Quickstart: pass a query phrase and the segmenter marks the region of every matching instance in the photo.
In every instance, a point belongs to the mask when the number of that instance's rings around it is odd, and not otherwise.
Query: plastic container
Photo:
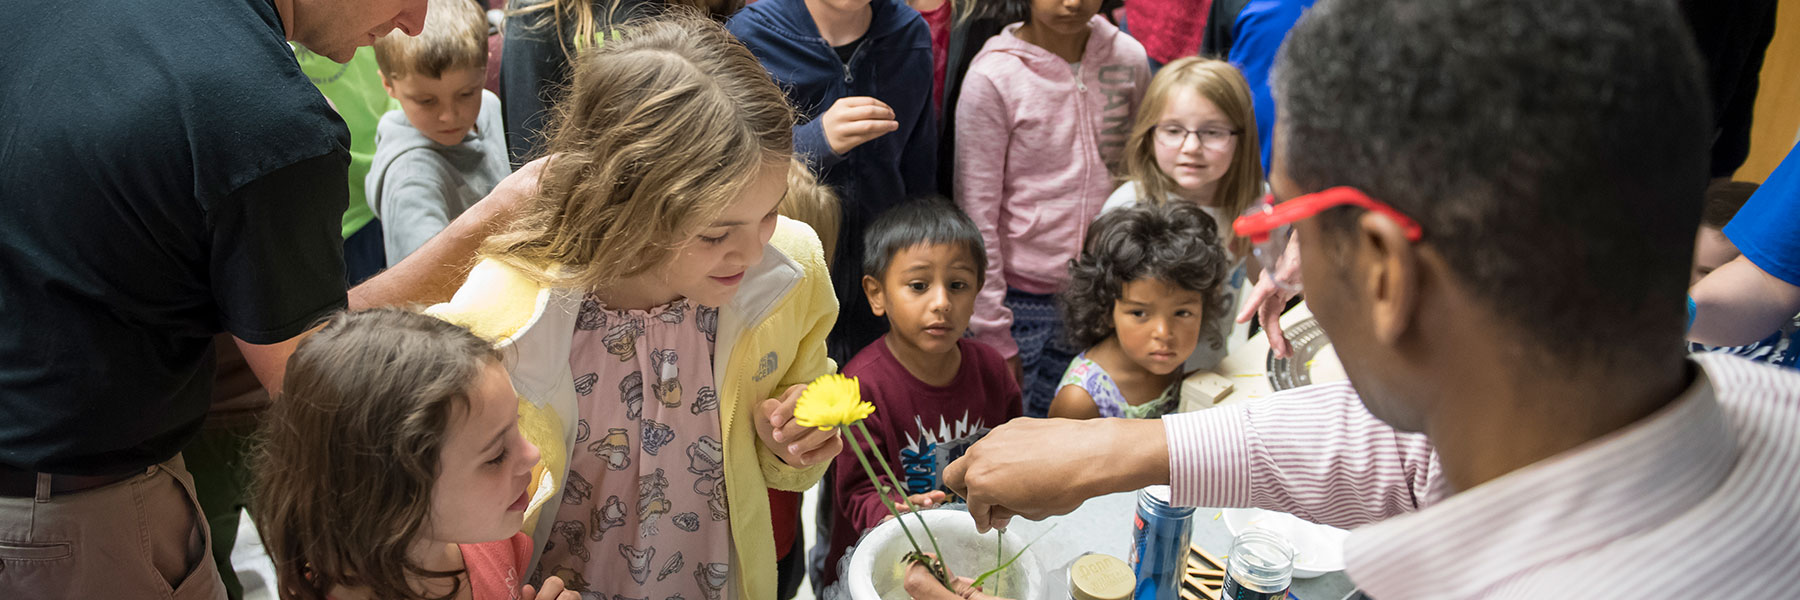
[[[853,549],[842,582],[853,600],[904,599],[909,597],[903,587],[907,564],[903,557],[913,549],[897,520],[889,520],[868,532]],[[972,577],[996,566],[996,530],[981,535],[976,532],[972,517],[965,511],[939,508],[921,512],[943,552],[942,558],[956,575]],[[997,582],[991,580],[983,585],[991,594],[996,588],[1006,598],[1042,598],[1041,567],[1031,549],[1026,549]],[[1002,550],[1008,558],[1031,540],[1019,535],[1007,535],[1002,538]],[[909,514],[904,516],[906,524],[929,553],[931,549],[915,517]]]
[[[1285,597],[1293,579],[1295,550],[1286,540],[1273,532],[1260,529],[1252,529],[1236,537],[1227,558],[1226,575],[1221,596],[1222,600],[1279,600]]]

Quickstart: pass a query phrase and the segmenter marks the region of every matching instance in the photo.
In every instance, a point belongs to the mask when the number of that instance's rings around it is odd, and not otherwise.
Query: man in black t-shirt
[[[288,39],[340,61],[394,28],[416,35],[424,20],[425,0],[188,0],[164,3],[115,0],[34,0],[10,5],[0,29],[0,221],[0,411],[0,597],[169,598],[223,597],[178,452],[199,429],[208,405],[214,333],[229,332],[264,386],[278,390],[286,358],[300,337],[331,312],[340,309],[447,298],[466,264],[488,221],[522,195],[512,178],[409,260],[345,294],[339,225],[346,198],[349,138],[345,126],[296,65]]]

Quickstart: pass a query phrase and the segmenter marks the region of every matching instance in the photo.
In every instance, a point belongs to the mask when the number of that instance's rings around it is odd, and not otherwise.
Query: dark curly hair
[[[1202,340],[1219,333],[1213,315],[1229,309],[1229,300],[1223,292],[1231,264],[1218,240],[1218,229],[1213,217],[1193,203],[1175,202],[1157,206],[1142,205],[1110,211],[1102,215],[1088,231],[1080,257],[1070,262],[1068,284],[1058,296],[1069,340],[1078,348],[1090,348],[1114,334],[1112,311],[1127,282],[1148,278],[1159,279],[1203,295]]]

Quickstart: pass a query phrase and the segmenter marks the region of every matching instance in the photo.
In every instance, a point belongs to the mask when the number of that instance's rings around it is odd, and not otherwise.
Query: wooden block
[[[1209,563],[1216,568],[1221,569],[1225,568],[1225,561],[1211,554],[1196,544],[1190,547],[1192,553],[1197,554],[1205,561]]]
[[[1225,562],[1196,545],[1192,545],[1188,554],[1183,579],[1183,598],[1189,600],[1221,600],[1225,566]]]
[[[1218,589],[1185,587],[1181,590],[1180,595],[1183,600],[1220,600],[1221,593]]]
[[[1197,392],[1199,399],[1203,399],[1210,404],[1215,404],[1230,394],[1234,389],[1234,383],[1228,378],[1213,372],[1203,372],[1190,379],[1187,388]]]

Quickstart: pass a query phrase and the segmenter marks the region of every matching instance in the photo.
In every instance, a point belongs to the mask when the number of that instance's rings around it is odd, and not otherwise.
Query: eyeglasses
[[[1222,150],[1229,146],[1231,139],[1240,133],[1240,131],[1216,127],[1207,127],[1197,130],[1191,130],[1177,124],[1160,124],[1153,129],[1154,137],[1156,142],[1163,145],[1178,148],[1184,145],[1190,135],[1198,138],[1202,147],[1212,150]]]
[[[1416,221],[1388,205],[1372,198],[1355,188],[1340,186],[1301,196],[1277,204],[1272,194],[1264,197],[1233,222],[1233,228],[1237,235],[1249,238],[1253,245],[1253,253],[1261,264],[1271,272],[1276,272],[1292,234],[1292,224],[1339,206],[1353,206],[1376,212],[1391,219],[1402,228],[1408,240],[1416,242],[1422,239],[1422,228]],[[1287,286],[1277,280],[1278,284],[1298,292],[1298,286]]]

